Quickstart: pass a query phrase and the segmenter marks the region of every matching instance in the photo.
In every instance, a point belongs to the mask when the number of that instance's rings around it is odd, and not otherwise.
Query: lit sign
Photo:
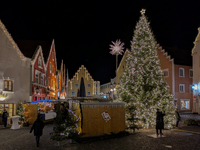
[[[197,90],[197,85],[195,83],[193,86],[192,84],[192,89],[195,90]]]
[[[103,98],[107,98],[107,96],[105,95],[103,95]]]

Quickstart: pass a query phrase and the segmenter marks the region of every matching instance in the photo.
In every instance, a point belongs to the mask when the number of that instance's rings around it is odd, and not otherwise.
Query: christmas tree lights
[[[173,95],[169,93],[170,89],[168,84],[164,79],[163,73],[160,66],[160,62],[157,55],[156,46],[156,41],[150,27],[145,15],[145,11],[144,8],[141,12],[141,16],[135,28],[134,34],[133,38],[131,42],[131,50],[128,54],[126,58],[126,66],[121,79],[120,85],[117,90],[119,100],[126,102],[126,123],[128,128],[138,127],[147,128],[156,126],[156,109],[158,108],[165,112],[166,114],[164,118],[165,128],[171,128],[175,121],[175,114],[174,116],[175,109],[173,106]]]

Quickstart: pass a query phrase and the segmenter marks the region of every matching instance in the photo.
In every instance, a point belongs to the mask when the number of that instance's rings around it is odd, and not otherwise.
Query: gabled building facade
[[[30,96],[30,69],[31,59],[28,58],[24,56],[11,36],[8,32],[3,23],[0,20],[0,116],[6,108],[10,116],[16,115],[16,113],[17,105],[21,102],[27,101],[27,102],[31,101]],[[0,124],[2,123],[0,118]]]
[[[92,97],[100,94],[100,81],[94,81],[94,80],[84,65],[81,65],[81,66],[77,71],[71,80],[68,81],[68,97]],[[83,89],[85,90],[82,90]],[[84,95],[81,95],[82,94]]]
[[[56,76],[57,66],[56,57],[55,44],[53,39],[51,46],[51,47],[48,58],[46,64],[46,71],[47,87],[47,99],[56,99],[58,98],[57,91],[58,91],[56,85],[56,80],[57,82]]]
[[[62,59],[60,70],[57,70],[57,81],[58,89],[57,87],[58,91],[57,90],[58,94],[58,98],[61,99],[65,99],[66,98],[66,94],[65,81],[65,65],[63,65],[63,61]]]
[[[38,46],[33,56],[31,63],[31,73],[32,87],[31,92],[32,90],[32,101],[43,100],[47,99],[46,98],[46,68],[42,51],[42,47],[40,46]]]

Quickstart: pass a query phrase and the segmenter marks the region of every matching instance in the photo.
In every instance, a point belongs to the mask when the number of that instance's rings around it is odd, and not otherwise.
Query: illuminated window
[[[4,80],[4,91],[13,91],[13,81],[11,80]]]
[[[193,70],[191,68],[189,71],[189,77],[192,78],[193,78]]]
[[[88,84],[88,88],[92,87],[91,86],[91,84]]]
[[[184,68],[179,68],[179,77],[184,77]]]
[[[190,100],[188,99],[182,99],[180,100],[181,102],[181,110],[189,110],[190,108]]]
[[[179,84],[179,91],[180,93],[184,93],[185,91],[185,85],[183,84]]]
[[[54,52],[52,52],[52,59],[54,59]]]

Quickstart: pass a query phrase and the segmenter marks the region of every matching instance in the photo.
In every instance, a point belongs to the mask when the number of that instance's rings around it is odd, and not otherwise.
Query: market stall
[[[27,121],[28,119],[29,124],[33,124],[33,123],[36,119],[38,114],[41,114],[42,116],[43,121],[50,121],[54,119],[56,117],[55,106],[58,101],[52,100],[38,100],[40,101],[36,101],[24,104],[25,110],[25,116]]]

